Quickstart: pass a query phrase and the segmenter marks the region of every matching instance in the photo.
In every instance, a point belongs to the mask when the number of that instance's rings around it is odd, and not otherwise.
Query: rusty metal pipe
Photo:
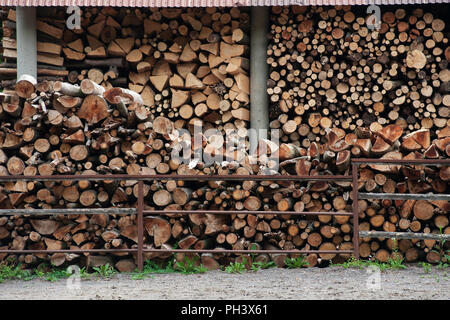
[[[358,188],[358,165],[356,164],[352,164],[352,182],[353,186],[352,190],[353,194],[353,201],[352,205],[353,211],[353,243],[354,253],[355,259],[359,259],[359,217]]]
[[[137,225],[138,223],[138,249],[137,260],[138,268],[141,272],[143,269],[143,245],[144,241],[143,220],[143,210],[144,204],[143,197],[144,199],[143,192],[143,181],[139,181],[138,184],[138,209],[137,207],[138,214],[137,219],[138,217]]]
[[[347,181],[351,181],[351,176],[345,175],[324,175],[320,176],[290,175],[228,175],[224,176],[220,175],[137,175],[116,174],[112,175],[49,175],[27,176],[14,175],[8,176],[0,176],[0,182],[17,181],[44,181],[83,180],[93,181],[100,180],[135,180],[139,181],[152,180],[164,180],[187,181],[246,181],[250,180],[257,181],[302,181],[300,180],[309,181],[330,181],[334,180]]]
[[[237,254],[259,254],[263,253],[270,254],[300,254],[305,253],[328,254],[349,254],[353,253],[353,250],[245,250],[211,249],[196,250],[194,249],[144,249],[143,252],[168,253],[200,253]]]
[[[349,212],[306,212],[284,211],[253,211],[241,210],[243,211],[235,210],[229,210],[225,211],[215,210],[144,210],[143,213],[147,215],[152,215],[179,214],[183,215],[194,214],[207,214],[230,215],[237,214],[274,215],[292,215],[296,216],[305,215],[314,215],[349,216],[353,216],[353,213]]]
[[[23,249],[25,250],[0,250],[0,253],[16,254],[29,253],[99,253],[120,252],[136,252],[139,250],[135,249],[72,249],[50,250],[27,250]]]
[[[351,159],[352,163],[357,164],[391,164],[412,165],[450,165],[450,159],[413,159],[409,160],[405,159],[363,159],[357,158],[359,159]]]

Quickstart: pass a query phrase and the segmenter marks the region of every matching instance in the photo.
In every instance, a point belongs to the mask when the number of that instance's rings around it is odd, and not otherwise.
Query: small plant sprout
[[[184,260],[180,262],[176,262],[175,267],[174,269],[184,274],[204,273],[209,270],[204,266],[202,264],[198,265],[197,264],[197,263],[199,259],[198,257],[191,259],[187,257],[184,257]]]
[[[295,258],[289,258],[289,257],[284,260],[285,264],[288,269],[302,268],[303,267],[309,266],[309,264],[306,260],[306,258],[302,255],[299,256]]]
[[[244,262],[233,262],[229,264],[229,265],[225,267],[225,271],[228,273],[243,273],[247,270],[245,265],[246,265],[245,259],[244,257]]]
[[[256,261],[258,262],[253,262],[250,269],[256,272],[263,269],[267,269],[269,268],[276,267],[275,263],[272,261],[266,262],[262,262]]]
[[[117,273],[113,266],[112,266],[107,263],[107,264],[96,267],[92,267],[96,274],[97,274],[102,278],[107,279],[105,278],[110,278],[115,274]]]
[[[397,241],[398,240],[394,238],[393,241],[393,251],[392,256],[388,259],[387,264],[388,264],[388,268],[395,269],[406,269],[406,267],[403,263],[404,259],[398,251]]]
[[[432,270],[432,265],[429,263],[424,262],[420,262],[419,265],[420,266],[421,266],[425,274],[426,273],[430,273]]]

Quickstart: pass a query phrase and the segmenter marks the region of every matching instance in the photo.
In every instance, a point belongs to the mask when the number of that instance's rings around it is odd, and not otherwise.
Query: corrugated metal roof
[[[450,3],[450,0],[0,0],[0,6],[91,6],[131,7],[220,7],[243,6],[274,6],[297,5],[361,5],[378,4],[382,5],[409,4],[421,4],[444,3]]]

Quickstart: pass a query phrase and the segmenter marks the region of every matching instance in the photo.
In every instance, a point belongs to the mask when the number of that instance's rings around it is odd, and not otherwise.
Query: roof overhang
[[[0,6],[99,6],[122,7],[222,7],[245,6],[276,6],[299,5],[305,6],[312,5],[371,5],[369,4],[386,5],[417,4],[450,3],[450,0],[0,0]]]

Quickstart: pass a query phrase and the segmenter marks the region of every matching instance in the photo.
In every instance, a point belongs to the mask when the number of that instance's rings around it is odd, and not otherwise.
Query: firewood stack
[[[267,88],[271,105],[271,128],[282,128],[282,141],[295,143],[307,148],[311,142],[324,142],[328,129],[335,127],[351,132],[360,127],[378,127],[396,123],[407,133],[420,129],[439,130],[448,125],[450,100],[449,89],[450,73],[448,66],[450,55],[445,17],[439,17],[439,12],[431,13],[425,8],[415,8],[406,13],[406,8],[382,9],[382,21],[380,30],[371,30],[365,12],[357,7],[344,6],[336,7],[294,7],[273,7],[271,18],[271,39],[267,50],[270,69]]]
[[[176,134],[174,122],[161,116],[150,121],[150,109],[142,104],[142,97],[130,90],[119,88],[106,89],[85,78],[80,87],[66,82],[37,82],[31,77],[25,76],[17,83],[15,91],[2,94],[0,171],[2,175],[101,174],[127,173],[132,174],[200,174],[198,181],[146,181],[144,185],[145,208],[173,210],[208,210],[351,211],[352,199],[350,182],[247,181],[243,182],[201,181],[201,175],[261,174],[263,169],[275,169],[265,162],[255,162],[245,153],[241,162],[233,160],[208,165],[203,161],[183,163],[171,156],[171,151],[187,139]],[[146,248],[245,249],[299,249],[348,250],[352,248],[352,224],[349,216],[276,216],[268,213],[259,215],[170,214],[144,217]],[[327,144],[312,143],[307,149],[290,144],[275,145],[261,139],[259,151],[262,157],[263,145],[269,146],[265,152],[280,155],[280,174],[349,174],[350,148],[373,149],[381,138],[389,147],[380,158],[396,159],[433,158],[448,157],[450,142],[450,126],[431,134],[429,130],[421,130],[405,135],[401,127],[390,125],[376,131],[360,128],[351,141],[343,130],[332,129],[327,135]],[[136,215],[104,215],[4,216],[0,217],[0,249],[134,248],[137,241]],[[3,184],[0,193],[0,208],[85,208],[136,207],[137,181],[105,182],[12,182]],[[360,200],[361,230],[404,230],[434,232],[439,228],[448,234],[448,203],[441,201],[385,201],[380,202]],[[362,169],[359,189],[371,192],[448,192],[449,169],[373,165]],[[32,266],[48,260],[55,265],[80,261],[89,265],[110,262],[123,271],[134,269],[136,255],[116,253],[111,255],[73,254],[38,254],[18,255],[18,260]],[[429,262],[436,262],[436,254],[430,249],[436,244],[432,241],[401,240],[398,251],[409,261],[426,258]],[[392,244],[390,240],[361,239],[361,257],[373,256],[385,262],[391,255]],[[219,253],[200,255],[198,262],[212,269],[242,257],[228,256]],[[344,261],[350,254],[309,254],[307,258],[312,267],[322,260]],[[262,262],[272,259],[280,266],[284,265],[285,254],[246,256]],[[152,253],[144,256],[153,259],[165,259],[170,255]],[[193,151],[201,147],[207,150],[208,140],[202,140],[202,146],[190,145]],[[180,254],[176,258],[183,259],[184,255]]]
[[[359,128],[353,133],[346,134],[344,130],[335,128],[327,134],[327,143],[323,145],[317,145],[319,150],[324,149],[323,156],[334,165],[330,171],[334,173],[346,173],[349,168],[350,157],[362,158],[367,157],[391,160],[398,159],[436,159],[449,158],[450,140],[450,125],[431,133],[430,129],[422,129],[406,134],[400,126],[394,124],[390,124],[375,131],[368,128]],[[431,233],[450,233],[449,220],[450,205],[448,201],[402,200],[359,200],[360,231],[373,231]],[[369,193],[412,193],[416,194],[427,193],[445,194],[449,192],[449,167],[382,165],[360,166],[358,191]],[[398,246],[400,252],[408,262],[425,259],[433,263],[439,262],[443,255],[438,254],[433,250],[442,245],[436,241],[400,240]],[[377,239],[363,238],[360,247],[361,257],[366,258],[372,256],[384,263],[392,255],[393,245],[392,239]],[[295,168],[297,173],[302,172],[306,166],[297,164]]]
[[[82,10],[81,29],[68,30],[64,23],[64,9],[51,9],[54,14],[63,19],[51,21],[46,18],[40,18],[38,31],[51,36],[62,45],[49,45],[39,42],[37,51],[55,49],[54,57],[48,61],[66,67],[67,82],[78,84],[84,79],[88,79],[107,89],[114,87],[123,87],[141,94],[144,105],[151,108],[152,118],[163,116],[173,120],[178,120],[177,126],[186,127],[196,121],[204,121],[204,129],[215,128],[221,131],[237,129],[246,130],[249,119],[248,36],[249,16],[245,9],[237,8],[219,9],[215,8],[199,9],[136,9],[104,7],[100,8],[87,7]],[[16,59],[15,40],[6,36],[3,41],[5,58]],[[15,21],[15,11],[10,9],[5,23],[9,25]],[[7,73],[14,77],[15,69],[0,68],[0,74]],[[45,53],[38,52],[38,63],[43,62],[40,57]]]
[[[444,19],[418,8],[409,13],[402,8],[391,11],[382,10],[382,23],[379,31],[371,31],[366,24],[365,11],[358,15],[357,9],[348,7],[293,7],[272,7],[271,40],[267,51],[270,70],[267,90],[270,100],[270,128],[281,130],[281,142],[290,143],[303,149],[300,155],[322,154],[318,167],[327,168],[333,173],[347,173],[351,157],[362,157],[396,159],[449,158],[449,124],[450,82],[448,35],[445,29]],[[361,230],[371,230],[450,233],[448,223],[450,207],[447,201],[421,201],[360,200]],[[405,193],[448,193],[448,168],[373,165],[361,167],[359,191],[364,192]],[[435,241],[400,240],[400,254],[404,255],[407,261],[426,260],[435,263],[440,257],[434,252],[439,244]],[[360,249],[362,258],[373,257],[385,262],[392,255],[393,240],[363,238]],[[298,174],[309,172],[312,160],[301,160],[307,163],[287,161]],[[338,205],[337,210],[346,207]]]
[[[22,76],[14,90],[1,94],[0,175],[105,174],[125,173],[130,174],[196,174],[200,175],[259,174],[264,167],[264,163],[253,162],[244,150],[234,161],[235,150],[221,149],[213,140],[211,149],[230,155],[229,161],[208,164],[203,161],[182,163],[170,155],[183,142],[194,151],[201,148],[207,153],[210,143],[206,137],[197,145],[186,142],[191,140],[176,134],[174,121],[160,116],[152,120],[150,109],[143,105],[142,97],[131,90],[120,88],[105,89],[88,79],[84,79],[79,86],[64,82],[47,81],[38,83],[30,76]],[[288,217],[280,219],[270,215],[247,215],[227,216],[201,214],[187,217],[179,215],[145,217],[146,246],[161,248],[176,246],[180,248],[269,248],[275,245],[282,248],[291,248],[304,242],[298,234],[288,237],[281,231],[297,221]],[[136,216],[98,215],[58,215],[49,217],[15,216],[2,216],[0,220],[0,245],[2,249],[122,248],[136,247],[137,237]],[[144,184],[145,208],[169,209],[212,210],[291,210],[295,202],[283,196],[295,193],[294,199],[300,197],[299,186],[292,183],[260,182],[225,183],[221,181],[198,181],[189,182],[173,181],[149,181]],[[136,207],[137,181],[123,181],[119,183],[107,180],[96,182],[21,182],[2,183],[0,194],[0,209],[20,208],[26,209]],[[31,265],[48,260],[57,266],[81,257],[76,254],[30,254],[17,256],[19,261]],[[135,265],[129,254],[120,253],[110,256],[81,255],[87,265],[114,260],[120,270],[130,269]],[[300,149],[286,144],[277,149],[272,146],[268,152],[280,155],[280,159],[286,160],[299,155]],[[204,254],[199,261],[212,268],[235,258]],[[299,230],[309,228],[302,236],[306,239],[313,223],[303,219]],[[268,255],[260,255],[257,259],[269,260]],[[312,264],[317,262],[317,256],[311,255]],[[282,255],[277,258],[278,263],[283,264]],[[296,207],[303,204],[297,199]],[[154,254],[146,257],[155,258]]]
[[[29,77],[20,78],[13,91],[5,91],[0,97],[0,175],[97,174],[139,174],[256,175],[265,172],[302,175],[349,174],[351,157],[368,157],[392,159],[448,158],[450,154],[450,128],[447,115],[433,118],[445,118],[445,124],[432,120],[433,126],[406,127],[400,122],[386,123],[374,122],[346,128],[338,123],[323,126],[323,105],[316,111],[319,124],[302,134],[302,119],[309,119],[310,110],[299,116],[289,110],[279,114],[272,112],[272,118],[286,134],[280,146],[264,139],[259,142],[259,161],[247,154],[246,134],[248,110],[241,91],[232,99],[233,86],[247,82],[244,55],[223,59],[218,65],[210,66],[209,59],[216,61],[234,45],[246,40],[235,41],[241,32],[225,31],[230,24],[232,30],[247,30],[235,21],[248,20],[248,14],[234,8],[227,12],[209,8],[187,17],[175,10],[149,10],[153,21],[146,28],[161,27],[161,32],[151,31],[147,37],[135,35],[132,31],[140,28],[138,11],[103,12],[87,9],[83,16],[98,22],[115,20],[122,24],[129,19],[130,26],[121,28],[105,48],[107,52],[110,44],[134,35],[134,43],[122,60],[142,53],[142,60],[135,64],[127,62],[133,72],[126,73],[128,88],[117,87],[111,79],[96,81],[81,73],[89,58],[75,63],[83,67],[74,81],[38,81]],[[220,254],[220,249],[292,249],[351,250],[353,229],[351,218],[347,216],[301,216],[264,214],[256,215],[169,214],[145,217],[145,248],[218,249],[218,254],[191,254],[210,269],[243,257]],[[196,181],[146,181],[144,186],[145,208],[177,210],[342,211],[350,212],[352,207],[351,182],[246,181],[242,182],[204,181],[200,178]],[[104,215],[0,216],[0,249],[135,248],[137,241],[136,216]],[[137,181],[105,182],[21,182],[0,184],[0,208],[83,208],[136,207]],[[359,200],[361,230],[372,230],[450,233],[448,217],[449,203],[442,201],[397,201]],[[359,190],[363,192],[410,193],[448,193],[449,169],[440,167],[373,165],[361,167]],[[122,272],[135,269],[136,254],[118,253],[109,255],[79,254],[56,254],[0,255],[0,260],[14,258],[30,266],[49,261],[56,265],[79,262],[89,265],[112,263]],[[398,244],[400,254],[408,261],[426,260],[433,263],[442,258],[433,251],[438,244],[434,241],[401,240]],[[362,257],[386,261],[393,253],[393,241],[384,239],[361,239],[360,250]],[[228,160],[209,164],[204,160],[182,162],[171,153],[186,148],[212,156],[220,154],[228,156]],[[220,134],[199,133],[199,144],[193,141],[194,125],[202,120],[204,129],[213,128],[228,132],[239,129],[225,138],[234,142],[224,149]],[[213,39],[220,35],[219,56],[201,47],[218,42],[201,39],[199,51],[194,50],[202,32],[198,21],[212,30]],[[198,69],[183,74],[178,69],[194,62],[170,63],[166,58],[194,52]],[[339,262],[349,258],[350,254],[310,254],[306,257],[312,267],[324,260]],[[272,261],[283,267],[286,254],[245,255],[247,260]],[[177,47],[165,37],[171,34],[190,36],[180,52],[173,52]],[[143,71],[149,79],[145,84],[134,82],[141,62],[148,62],[151,69]],[[309,101],[316,87],[309,88],[306,80],[299,76],[299,88],[306,83],[304,101]],[[151,253],[144,256],[153,259],[167,259],[171,255]],[[147,104],[146,87],[151,89],[155,104]],[[191,88],[173,86],[179,80],[194,84]],[[235,73],[229,70],[237,58],[242,64]],[[173,108],[186,91],[190,95],[179,107]],[[336,106],[346,103],[342,111],[358,105],[339,100]],[[78,36],[85,47],[89,42],[83,37],[92,34],[88,31]],[[186,106],[193,108],[195,115],[183,117]],[[187,128],[192,137],[177,133],[176,128]],[[279,169],[267,158],[279,155]],[[444,107],[449,92],[444,92],[438,109]],[[207,77],[221,80],[213,85],[204,82]],[[212,69],[203,78],[198,73],[205,67]],[[277,14],[274,21],[283,22],[286,14]],[[147,54],[139,49],[148,44],[152,53]],[[277,80],[281,98],[286,90]],[[316,104],[325,101],[318,90]],[[100,66],[95,66],[105,76],[109,71]],[[405,92],[405,105],[413,99]],[[223,121],[226,114],[231,115],[230,121]],[[225,67],[225,80],[219,77]],[[217,32],[215,22],[223,25]],[[160,68],[163,74],[151,74]],[[180,254],[175,257],[181,261],[185,255]],[[218,101],[219,109],[210,107]],[[285,83],[294,88],[295,81]]]

